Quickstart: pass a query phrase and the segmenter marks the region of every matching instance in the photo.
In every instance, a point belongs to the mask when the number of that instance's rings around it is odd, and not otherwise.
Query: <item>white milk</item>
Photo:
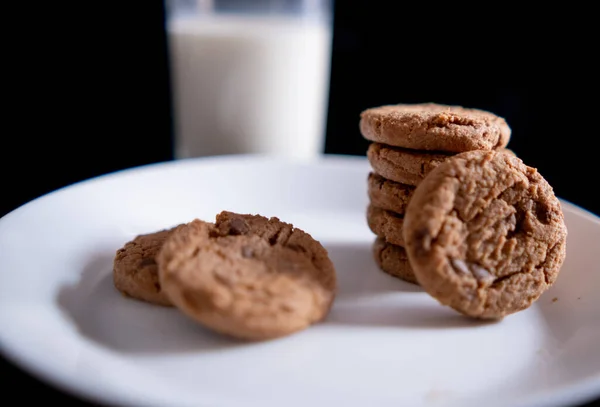
[[[257,153],[276,154],[296,158],[310,158],[323,151],[330,65],[331,27],[324,22],[281,17],[207,16],[201,17],[172,17],[167,24],[169,39],[175,132],[175,158],[238,153]]]

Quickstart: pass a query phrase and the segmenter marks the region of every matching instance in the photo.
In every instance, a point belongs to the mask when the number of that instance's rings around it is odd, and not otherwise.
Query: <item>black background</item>
[[[486,109],[506,118],[514,133],[509,146],[529,165],[536,167],[552,185],[557,195],[595,213],[600,213],[597,153],[598,126],[596,65],[590,29],[585,23],[589,10],[562,5],[560,9],[547,8],[533,12],[507,5],[476,9],[408,4],[393,7],[385,1],[338,1],[335,6],[334,36],[326,146],[326,153],[364,155],[368,144],[358,133],[358,115],[364,108],[391,103],[436,102]],[[7,127],[2,133],[0,216],[34,198],[74,182],[121,169],[172,159],[171,125],[167,55],[161,1],[154,0],[137,4],[94,3],[58,9],[56,3],[26,15],[34,30],[8,42],[14,79],[8,79],[4,119]],[[39,399],[79,404],[77,400],[49,388],[3,361],[0,369],[5,396],[18,396],[20,401]]]

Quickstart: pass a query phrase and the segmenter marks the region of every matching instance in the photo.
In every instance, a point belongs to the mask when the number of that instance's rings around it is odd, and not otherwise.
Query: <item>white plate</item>
[[[567,259],[556,285],[529,309],[496,323],[476,323],[442,306],[418,288],[379,272],[369,251],[373,237],[366,224],[368,162],[362,157],[328,157],[313,163],[293,163],[258,157],[221,157],[153,165],[104,176],[54,192],[17,209],[0,220],[0,343],[3,354],[21,367],[59,388],[109,404],[149,406],[373,406],[558,406],[581,402],[600,395],[600,313],[599,218],[563,201],[569,233]],[[339,274],[339,294],[327,321],[284,339],[248,344],[222,338],[197,325],[177,311],[122,298],[112,286],[111,266],[115,250],[137,234],[149,232],[200,217],[211,221],[223,209],[279,217],[311,233],[327,247]]]

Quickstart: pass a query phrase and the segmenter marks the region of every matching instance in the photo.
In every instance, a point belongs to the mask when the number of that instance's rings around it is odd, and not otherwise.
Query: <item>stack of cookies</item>
[[[370,230],[377,236],[373,245],[373,255],[381,270],[389,274],[411,283],[417,283],[406,253],[403,233],[404,215],[408,204],[416,188],[429,173],[447,158],[462,152],[477,150],[500,150],[513,153],[506,149],[512,131],[503,118],[486,111],[460,107],[428,103],[389,105],[371,108],[362,112],[360,118],[360,130],[363,137],[371,142],[366,153],[372,169],[368,179],[369,205],[367,211],[367,219]]]

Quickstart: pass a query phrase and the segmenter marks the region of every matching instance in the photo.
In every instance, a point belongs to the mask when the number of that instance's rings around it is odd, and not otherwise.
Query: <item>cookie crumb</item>
[[[553,303],[558,301],[558,298],[556,297],[555,296],[552,300]]]

